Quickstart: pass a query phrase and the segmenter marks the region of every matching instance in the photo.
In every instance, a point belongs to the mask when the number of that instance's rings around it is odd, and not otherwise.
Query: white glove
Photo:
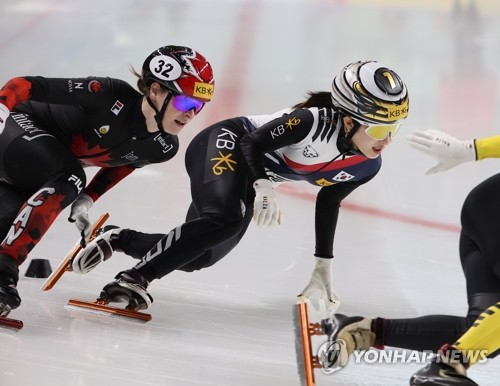
[[[333,314],[340,304],[340,296],[334,291],[332,283],[333,282],[332,275],[333,258],[324,258],[316,257],[316,264],[309,283],[302,292],[298,295],[297,302],[302,303],[307,302],[312,295],[318,292],[319,294],[319,298],[325,300],[326,309],[329,314]]]
[[[5,127],[5,123],[10,114],[10,112],[9,110],[4,104],[0,103],[0,134],[2,133]]]
[[[452,168],[462,163],[476,160],[476,150],[474,140],[459,140],[446,133],[436,130],[417,131],[408,136],[409,145],[414,148],[423,152],[437,159],[438,163],[434,166],[427,170],[426,174],[432,174]]]
[[[270,226],[281,224],[283,219],[282,213],[279,207],[278,201],[272,187],[272,181],[265,179],[259,179],[254,182],[253,186],[256,193],[254,204],[254,208],[253,219],[257,224],[259,226],[265,225]]]
[[[67,221],[74,222],[77,228],[81,233],[82,238],[81,243],[84,248],[89,240],[91,233],[91,224],[89,220],[88,212],[94,203],[91,197],[85,193],[81,193],[73,203],[71,207],[71,211],[69,217]]]

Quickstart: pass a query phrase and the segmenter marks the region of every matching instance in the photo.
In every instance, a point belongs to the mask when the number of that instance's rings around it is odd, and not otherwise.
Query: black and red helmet
[[[200,54],[189,47],[169,45],[160,48],[156,50],[147,57],[142,67],[142,75],[148,85],[153,82],[157,82],[164,86],[175,94],[181,94],[198,99],[204,102],[208,102],[212,99],[214,90],[214,81],[212,68],[209,62]]]

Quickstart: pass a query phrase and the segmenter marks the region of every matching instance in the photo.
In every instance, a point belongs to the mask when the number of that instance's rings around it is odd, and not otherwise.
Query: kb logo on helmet
[[[403,107],[389,108],[388,111],[388,118],[397,119],[402,119],[407,117],[408,113],[408,107],[405,106]]]
[[[211,84],[196,82],[195,83],[193,96],[210,100],[212,97],[214,86]]]

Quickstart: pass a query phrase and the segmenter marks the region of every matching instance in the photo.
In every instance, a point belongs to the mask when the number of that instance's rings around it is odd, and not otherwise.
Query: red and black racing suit
[[[11,263],[5,263],[7,256],[21,264],[62,210],[73,202],[82,191],[88,194],[94,201],[137,168],[154,163],[164,162],[172,158],[178,151],[178,137],[161,132],[149,133],[141,109],[143,96],[127,83],[117,79],[93,77],[85,78],[61,78],[23,77],[10,80],[0,91],[0,101],[12,111],[0,136],[0,236],[3,240],[0,246],[0,272],[12,270]],[[101,168],[87,187],[84,166],[97,166]]]

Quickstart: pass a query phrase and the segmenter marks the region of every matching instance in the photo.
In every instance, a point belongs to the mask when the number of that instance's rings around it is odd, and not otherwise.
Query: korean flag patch
[[[354,176],[344,171],[342,171],[335,175],[332,180],[338,182],[342,182],[347,181],[353,178],[354,178]]]

